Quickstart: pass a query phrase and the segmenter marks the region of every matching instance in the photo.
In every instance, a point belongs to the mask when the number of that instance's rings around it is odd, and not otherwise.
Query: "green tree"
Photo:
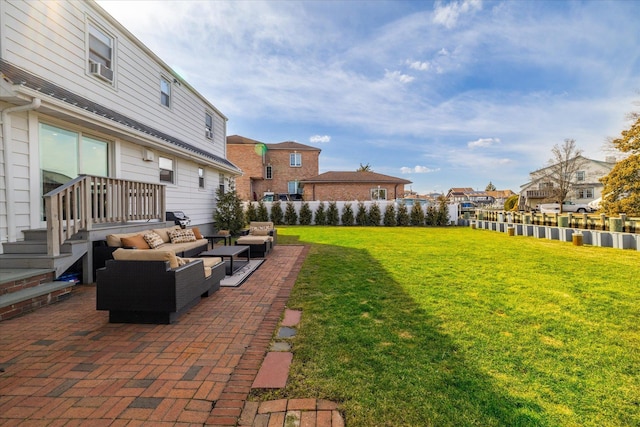
[[[376,202],[372,203],[369,209],[367,219],[367,224],[373,226],[378,226],[380,225],[381,217],[381,213],[380,206]]]
[[[486,186],[485,191],[496,191],[496,188],[494,184],[490,181],[488,185]]]
[[[394,226],[397,224],[396,219],[396,212],[394,204],[390,203],[388,203],[385,209],[383,219],[383,224],[386,226]]]
[[[354,223],[354,213],[352,208],[351,203],[345,203],[345,204],[342,211],[341,218],[342,225],[347,226],[352,226]]]
[[[420,203],[418,202],[414,202],[413,206],[410,213],[410,224],[413,226],[420,226],[425,224],[425,217],[424,212]]]
[[[258,221],[258,216],[257,212],[256,207],[253,202],[248,202],[246,207],[245,214],[246,222],[249,223],[253,221]]]
[[[360,201],[359,203],[358,201],[358,207],[355,220],[356,221],[356,225],[361,226],[362,226],[366,225],[367,221],[367,211],[364,202]]]
[[[298,221],[298,218],[293,202],[289,201],[286,204],[284,220],[285,224],[290,225],[296,225]]]
[[[313,214],[308,203],[309,202],[303,202],[300,209],[299,217],[299,221],[300,225],[309,225],[313,222],[312,221]]]
[[[438,205],[436,221],[436,225],[440,226],[444,226],[449,224],[448,207],[448,202],[445,196],[443,195],[438,197]]]
[[[270,214],[270,221],[273,222],[274,226],[283,224],[283,212],[281,203],[278,199],[277,201],[272,202]]]
[[[608,214],[626,213],[628,215],[640,215],[640,113],[632,113],[630,117],[634,122],[629,129],[621,132],[621,136],[611,141],[612,146],[623,153],[630,153],[627,157],[617,162],[608,175],[600,179],[604,186],[601,207]]]
[[[327,223],[327,217],[324,202],[320,202],[317,209],[316,208],[315,217],[315,224],[318,225],[326,225]]]
[[[397,211],[396,222],[397,226],[408,226],[410,223],[410,219],[407,207],[405,203],[401,202],[398,207]]]
[[[234,182],[228,179],[228,187],[227,192],[220,188],[216,190],[216,207],[214,213],[214,223],[218,229],[229,230],[231,234],[237,234],[245,225],[245,218],[241,201],[236,193]]]
[[[327,211],[327,225],[337,226],[339,223],[339,211],[337,207],[337,203],[334,201],[330,202]]]
[[[264,222],[269,221],[269,214],[265,204],[261,199],[259,202],[258,200],[257,215],[257,221]]]

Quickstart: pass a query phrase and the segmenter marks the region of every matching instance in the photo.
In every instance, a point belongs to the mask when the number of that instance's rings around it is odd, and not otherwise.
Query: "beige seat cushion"
[[[124,260],[147,261],[168,261],[172,269],[179,267],[179,263],[175,253],[171,251],[155,250],[149,250],[127,249],[119,248],[113,252],[113,256],[114,260]]]
[[[159,235],[165,243],[169,243],[171,241],[170,239],[169,232],[174,231],[172,230],[177,230],[181,229],[180,226],[173,226],[175,227],[160,228],[156,229],[152,229],[152,231]]]
[[[201,259],[203,262],[205,277],[210,277],[212,273],[212,268],[218,264],[223,262],[222,258],[216,257],[205,257],[201,258],[181,258],[188,262],[196,261]]]
[[[246,236],[242,236],[237,239],[237,243],[241,245],[262,244],[272,240],[270,236],[260,236],[248,235]]]

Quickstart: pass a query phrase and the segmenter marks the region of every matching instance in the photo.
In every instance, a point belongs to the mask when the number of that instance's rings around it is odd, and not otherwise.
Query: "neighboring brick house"
[[[375,200],[392,200],[403,197],[405,191],[404,186],[413,182],[403,179],[368,171],[330,171],[301,181],[304,189],[304,199],[309,201],[313,200],[330,201],[339,201],[356,200],[360,201]]]
[[[317,148],[291,141],[279,143],[264,143],[237,135],[227,136],[227,158],[241,169],[245,174],[235,179],[236,190],[240,199],[245,200],[260,200],[265,192],[272,192],[278,194],[288,194],[295,198],[302,195],[302,189],[300,184],[304,179],[318,175],[319,171],[319,157],[321,150]]]

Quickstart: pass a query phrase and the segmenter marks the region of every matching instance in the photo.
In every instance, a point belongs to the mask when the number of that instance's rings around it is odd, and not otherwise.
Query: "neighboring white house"
[[[575,176],[571,178],[571,190],[568,196],[568,200],[578,203],[588,203],[602,196],[603,184],[598,180],[609,174],[616,162],[616,157],[607,157],[605,161],[601,161],[590,159],[580,156],[580,168],[576,172]],[[530,182],[521,186],[520,195],[520,209],[532,208],[541,203],[555,201],[551,199],[553,195],[553,183],[548,177],[550,166],[530,173]]]
[[[0,0],[0,108],[2,115],[0,149],[0,243],[22,240],[22,230],[43,228],[43,194],[83,174],[166,185],[166,210],[181,210],[190,216],[193,225],[211,224],[215,205],[215,192],[227,179],[240,175],[241,171],[226,158],[226,117],[94,1],[14,1]]]

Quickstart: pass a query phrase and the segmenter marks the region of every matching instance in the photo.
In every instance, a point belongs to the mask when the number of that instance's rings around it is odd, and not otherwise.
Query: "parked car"
[[[179,225],[184,228],[190,225],[190,218],[183,213],[185,212],[179,211],[166,211],[166,221],[174,221],[174,225]]]
[[[476,203],[472,202],[461,202],[460,205],[460,211],[463,212],[471,212],[476,210],[477,208],[478,207]]]
[[[562,203],[562,212],[581,213],[593,212],[595,210],[587,204],[581,203],[577,203],[570,201],[566,201]],[[560,213],[560,203],[549,203],[547,204],[542,204],[538,205],[537,210],[542,213]]]
[[[269,192],[265,192],[263,196],[262,201],[267,202],[271,202],[279,200],[279,201],[283,201],[285,202],[290,200],[289,195],[287,194],[281,194]]]
[[[600,209],[602,200],[602,198],[600,197],[588,203],[588,207],[592,209],[592,211],[596,211]]]

